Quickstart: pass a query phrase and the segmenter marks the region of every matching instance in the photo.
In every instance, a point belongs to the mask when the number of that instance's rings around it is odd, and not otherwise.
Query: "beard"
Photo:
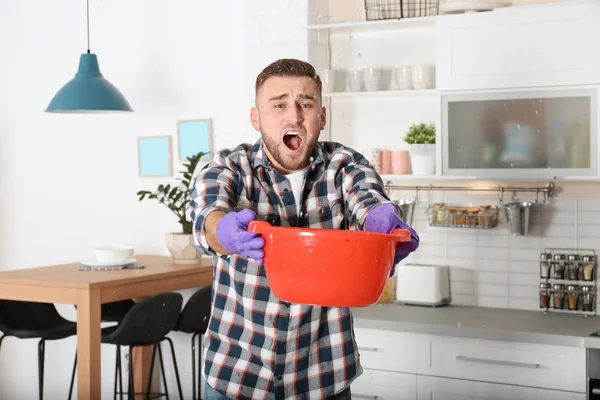
[[[280,150],[281,146],[286,146],[280,138],[275,139],[263,133],[262,127],[261,129],[261,135],[264,145],[268,151],[268,152],[279,165],[288,171],[296,171],[301,170],[308,166],[318,140],[318,134],[311,137],[307,135],[306,142],[302,144],[304,148],[303,152],[299,155],[293,156],[283,154]]]

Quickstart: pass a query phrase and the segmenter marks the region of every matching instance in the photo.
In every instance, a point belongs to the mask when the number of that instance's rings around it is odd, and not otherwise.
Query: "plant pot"
[[[412,173],[415,175],[435,175],[435,160],[436,156],[435,149],[435,144],[410,144],[410,150]]]
[[[175,264],[190,264],[199,263],[201,260],[201,254],[199,253],[194,245],[194,239],[192,234],[174,233],[166,233],[166,244]]]

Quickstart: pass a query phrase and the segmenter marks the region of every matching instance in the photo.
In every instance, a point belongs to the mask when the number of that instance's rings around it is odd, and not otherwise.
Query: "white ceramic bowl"
[[[128,247],[125,246],[121,247],[98,247],[93,249],[93,251],[96,261],[106,263],[111,263],[126,262],[132,258],[134,251],[133,247]]]

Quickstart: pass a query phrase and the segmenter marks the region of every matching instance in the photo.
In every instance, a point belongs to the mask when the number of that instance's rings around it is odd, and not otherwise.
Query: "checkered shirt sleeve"
[[[271,292],[264,268],[243,256],[218,254],[207,245],[204,227],[205,217],[214,210],[235,211],[250,208],[257,212],[258,219],[280,226],[360,230],[370,209],[390,200],[385,193],[382,180],[365,158],[353,150],[334,142],[319,142],[312,157],[306,178],[301,209],[297,209],[289,180],[271,167],[259,141],[253,145],[247,144],[221,151],[196,175],[191,193],[195,244],[201,253],[213,256],[215,264],[211,316],[204,340],[204,377],[210,386],[232,399],[322,399],[341,391],[362,373],[353,331],[351,310],[347,308],[323,307],[281,302]]]

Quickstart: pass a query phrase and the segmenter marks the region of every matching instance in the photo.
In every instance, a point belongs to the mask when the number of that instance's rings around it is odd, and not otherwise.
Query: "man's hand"
[[[252,210],[246,209],[239,212],[230,212],[222,216],[217,224],[216,231],[216,236],[221,246],[229,253],[242,255],[254,259],[258,264],[262,264],[264,256],[263,248],[265,241],[256,233],[247,231],[248,225],[251,221],[256,220],[256,213]]]
[[[411,242],[406,242],[398,243],[396,250],[394,261],[394,266],[391,271],[390,276],[394,275],[395,269],[395,264],[406,258],[410,253],[415,251],[419,245],[419,238],[416,232],[399,217],[397,209],[393,204],[388,203],[379,206],[371,210],[365,219],[364,230],[379,233],[391,233],[393,229],[399,228],[409,230],[411,234]]]

